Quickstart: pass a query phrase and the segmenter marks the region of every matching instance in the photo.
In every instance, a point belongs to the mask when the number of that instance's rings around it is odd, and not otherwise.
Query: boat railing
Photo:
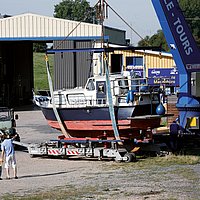
[[[148,85],[148,78],[124,77],[121,78],[119,77],[116,78],[111,80],[111,89],[113,93],[113,103],[116,104],[114,103],[118,104],[119,103],[119,99],[120,97],[120,102],[122,102],[126,103],[126,99],[128,94],[130,91],[140,95],[141,93],[145,93],[149,92],[150,89]],[[108,100],[105,98],[101,98],[95,99],[94,100],[92,96],[89,97],[85,96],[85,105],[88,106],[108,106]]]
[[[149,93],[152,92],[150,87],[148,84],[148,78],[133,77],[127,76],[118,77],[120,76],[113,78],[110,80],[111,86],[111,91],[114,105],[118,105],[118,103],[126,103],[128,96],[134,94],[137,96],[145,93]],[[106,93],[104,94],[97,95],[96,91],[94,90],[88,92],[86,89],[87,93],[81,92],[83,93],[71,93],[64,95],[65,94],[60,94],[54,97],[57,106],[64,107],[86,107],[95,106],[99,107],[108,106],[108,101]]]
[[[148,84],[148,78],[142,78],[124,77],[122,78],[117,78],[114,80],[112,80],[112,84],[110,85],[113,85],[115,95],[124,95],[131,91],[138,93],[144,92],[148,92],[149,89]]]
[[[113,80],[111,80],[111,89],[113,92],[113,102],[118,102],[118,99],[119,97],[121,102],[123,100],[120,98],[124,98],[124,102],[126,102],[126,98],[129,91],[131,91],[135,93],[141,93],[148,92],[149,90],[148,82],[148,78],[123,77],[121,78],[117,78]],[[85,96],[85,105],[88,106],[100,106],[100,107],[104,106],[108,106],[108,102],[107,98],[99,98],[95,99],[91,96]],[[119,92],[116,92],[117,91]]]
[[[108,105],[108,103],[106,99],[107,98],[100,98],[94,99],[93,96],[84,96],[84,99],[83,97],[79,98],[79,96],[74,96],[74,98],[72,99],[70,99],[70,102],[68,99],[68,107],[85,107],[89,106],[87,107],[92,106],[102,106],[100,107]]]

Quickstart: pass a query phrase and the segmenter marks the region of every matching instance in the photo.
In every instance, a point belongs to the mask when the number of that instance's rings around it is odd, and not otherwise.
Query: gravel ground
[[[200,165],[175,165],[168,167],[152,166],[146,169],[135,168],[133,163],[117,163],[113,161],[100,161],[76,159],[72,159],[68,160],[64,159],[36,158],[30,158],[29,154],[25,151],[18,150],[16,153],[18,168],[18,173],[19,179],[5,180],[5,174],[3,170],[2,180],[0,182],[0,198],[3,199],[6,194],[25,196],[43,191],[51,191],[59,188],[67,190],[71,195],[66,197],[65,199],[117,199],[121,200],[136,199],[149,199],[153,200],[162,199],[168,199],[193,200],[200,199]],[[18,111],[15,113],[19,114],[19,119],[17,122],[17,130],[21,137],[21,141],[25,143],[38,143],[47,141],[51,139],[56,139],[59,133],[48,126],[40,110]]]

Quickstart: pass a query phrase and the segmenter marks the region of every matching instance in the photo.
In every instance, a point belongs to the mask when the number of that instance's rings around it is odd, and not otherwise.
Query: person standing
[[[4,157],[5,159],[5,163],[6,175],[6,179],[10,179],[10,169],[12,165],[14,176],[15,179],[18,179],[17,174],[17,168],[16,163],[15,152],[13,144],[13,140],[18,136],[17,134],[12,138],[11,139],[10,135],[6,135],[4,140],[1,144],[2,155],[1,156],[2,161],[4,161]]]
[[[2,180],[1,176],[2,172],[2,159],[0,159],[0,180]]]
[[[178,125],[176,121],[172,121],[174,122],[170,125],[170,141],[171,145],[172,153],[175,153],[178,149],[178,137],[180,128],[179,123]]]

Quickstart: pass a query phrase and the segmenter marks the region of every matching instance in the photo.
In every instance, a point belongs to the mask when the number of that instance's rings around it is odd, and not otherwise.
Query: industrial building
[[[32,95],[32,90],[34,86],[33,79],[33,43],[42,42],[50,43],[54,41],[54,48],[59,44],[59,48],[68,48],[71,44],[71,47],[81,47],[91,46],[93,41],[96,41],[102,39],[101,34],[102,33],[100,25],[90,24],[44,16],[29,13],[0,19],[0,106],[17,106],[31,103]],[[55,56],[55,88],[67,86],[74,86],[80,85],[84,83],[86,78],[82,78],[87,74],[87,70],[83,67],[76,70],[77,74],[71,69],[74,69],[73,63],[78,66],[79,63],[73,62],[76,60],[81,63],[86,59],[88,55],[78,55],[72,54],[69,61],[69,56],[63,56],[59,61],[59,56]],[[118,44],[119,42],[119,35],[123,36],[121,44],[124,45],[125,39],[125,31],[116,30],[118,33]],[[66,81],[70,77],[74,78],[69,80],[66,86]],[[108,30],[109,33],[114,35],[113,31]],[[110,34],[110,41],[114,40]],[[78,79],[78,83],[73,81]],[[61,66],[63,62],[65,66]],[[71,74],[67,73],[69,70]],[[68,76],[64,75],[68,74]]]
[[[34,87],[33,62],[33,43],[42,42],[53,43],[53,48],[58,49],[66,49],[99,47],[99,44],[102,39],[102,27],[99,25],[67,20],[27,13],[25,14],[0,19],[0,105],[3,106],[13,106],[12,107],[31,103],[32,95],[32,90]],[[78,87],[84,85],[92,68],[92,73],[99,73],[98,63],[100,59],[98,53],[93,57],[90,53],[86,52],[70,53],[55,53],[54,60],[54,88],[57,89]],[[164,73],[165,76],[175,69],[175,65],[172,58],[171,54],[157,52],[143,51],[137,51],[131,52],[115,52],[110,54],[109,64],[111,72],[119,72],[122,70],[135,70],[143,76],[156,76]],[[121,45],[125,46],[129,43],[126,37],[126,32],[122,30],[116,29],[109,27],[104,27],[104,40],[110,44]],[[168,85],[172,86],[171,92],[174,93],[174,88],[178,86],[178,82],[171,84],[173,80],[168,84],[165,79],[165,81]],[[91,69],[91,63],[93,59],[93,64]],[[158,79],[156,83],[160,83]],[[160,74],[157,73],[159,69]]]

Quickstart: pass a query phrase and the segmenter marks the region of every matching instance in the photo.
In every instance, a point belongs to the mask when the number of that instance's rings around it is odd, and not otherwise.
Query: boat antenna
[[[101,48],[104,48],[104,22],[105,18],[108,18],[107,5],[105,2],[105,0],[99,0],[95,6],[97,11],[97,18],[99,21],[99,25],[101,25]],[[102,53],[100,53],[101,57],[100,55],[100,74],[101,76],[104,71],[105,73],[105,68],[103,60],[104,54]]]
[[[113,102],[111,90],[110,75],[108,63],[108,56],[106,52],[104,51],[102,55],[100,60],[103,61],[101,66],[104,66],[104,68],[106,76],[106,89],[108,101],[109,110],[110,118],[112,123],[112,127],[114,132],[115,139],[120,141],[117,143],[122,144],[121,141],[119,134],[118,128],[117,126],[116,119]],[[100,23],[102,27],[102,31],[101,35],[102,37],[101,44],[101,48],[104,48],[104,29],[103,25],[104,19],[108,17],[107,12],[107,5],[105,2],[105,0],[99,0],[99,3],[98,1],[97,6]]]

